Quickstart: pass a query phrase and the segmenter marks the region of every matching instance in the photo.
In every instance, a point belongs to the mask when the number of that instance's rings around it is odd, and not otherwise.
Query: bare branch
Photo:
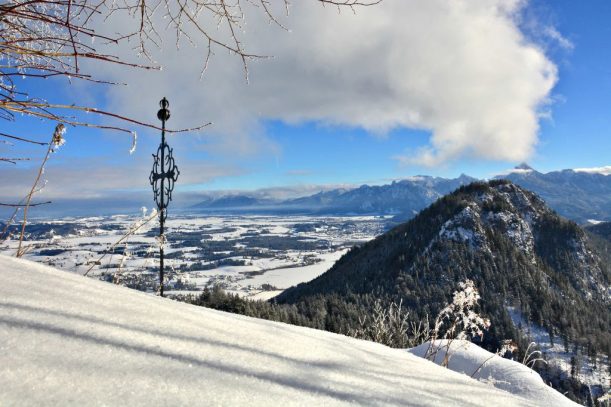
[[[0,157],[0,161],[7,162],[14,164],[16,164],[17,161],[28,161],[31,159],[29,158],[10,158]]]
[[[73,105],[69,105],[42,103],[27,100],[23,101],[8,101],[6,102],[0,101],[0,109],[4,109],[8,111],[21,113],[37,117],[53,120],[63,119],[64,123],[74,126],[88,127],[126,132],[131,134],[133,131],[121,127],[98,125],[86,122],[79,121],[60,116],[55,115],[48,110],[51,109],[64,109],[92,113],[117,119],[122,121],[157,130],[161,130],[161,127],[143,122],[124,116],[95,108]],[[191,128],[181,129],[165,129],[166,133],[178,133],[196,131],[213,124],[210,122]]]
[[[201,76],[205,73],[209,63],[216,50],[226,50],[242,62],[246,81],[248,81],[248,63],[252,60],[270,57],[249,52],[243,41],[245,15],[243,5],[253,6],[272,24],[286,30],[277,15],[271,0],[13,0],[0,2],[0,119],[15,121],[22,115],[61,123],[65,125],[88,127],[133,134],[129,126],[140,126],[161,131],[157,125],[136,120],[125,115],[96,108],[65,103],[50,103],[19,89],[19,78],[42,79],[64,77],[71,81],[85,81],[98,84],[115,85],[84,71],[83,61],[88,60],[97,64],[106,64],[132,69],[156,70],[161,68],[154,63],[142,64],[99,51],[94,42],[112,46],[132,41],[136,42],[134,49],[136,56],[143,56],[152,61],[150,49],[163,47],[165,32],[169,30],[175,34],[177,49],[183,38],[194,46],[203,43]],[[309,0],[354,11],[355,7],[377,5],[382,0]],[[132,18],[134,25],[126,24],[119,33],[104,33],[104,24],[97,24],[114,16]],[[90,113],[114,120],[111,124],[98,124],[74,116],[81,112]],[[39,175],[26,200],[22,230],[22,239],[31,198],[38,188]],[[0,132],[0,137],[40,145],[48,144],[26,138]],[[197,131],[211,124],[207,123],[190,128],[165,131],[171,133]],[[289,13],[289,0],[278,0],[285,13]],[[0,161],[14,164],[22,159],[0,157]],[[49,150],[41,168],[48,158]]]
[[[97,39],[112,45],[137,38],[137,53],[150,59],[149,47],[161,47],[163,42],[162,29],[175,31],[177,48],[181,37],[196,45],[196,38],[191,37],[195,32],[207,45],[203,56],[202,75],[206,70],[215,48],[224,49],[237,56],[243,64],[245,76],[248,81],[248,61],[269,57],[249,52],[245,49],[239,34],[243,31],[244,14],[242,3],[252,5],[260,9],[270,22],[286,30],[272,9],[270,0],[104,0],[15,0],[0,5],[0,103],[0,118],[14,120],[16,112],[77,126],[94,127],[127,132],[132,131],[120,126],[100,126],[82,122],[48,112],[55,107],[63,109],[68,105],[36,104],[36,99],[19,92],[11,78],[17,76],[36,78],[45,78],[61,76],[98,83],[108,83],[81,71],[79,60],[86,59],[140,69],[160,69],[156,66],[138,64],[96,51],[93,41]],[[95,17],[105,19],[116,14],[122,14],[133,18],[136,23],[131,31],[129,26],[124,32],[110,35],[98,32],[91,27]],[[378,4],[382,0],[315,0],[321,4],[351,9]],[[75,107],[73,109],[93,112],[129,123],[156,129],[159,127],[131,119],[119,114],[100,111],[95,108]],[[289,0],[281,0],[287,15],[289,10]],[[168,22],[165,28],[159,24],[159,17]],[[216,21],[216,27],[204,24],[204,21]],[[221,39],[223,31],[228,35],[228,40]],[[185,130],[202,129],[206,124]]]
[[[36,141],[29,139],[24,138],[11,135],[4,133],[0,133],[0,136],[8,138],[13,139],[24,142],[41,145],[46,145],[47,143]]]
[[[28,206],[30,207],[34,207],[43,205],[50,204],[53,202],[51,201],[45,201],[47,202],[33,203],[28,204],[30,205],[24,204],[14,204],[0,203],[0,206],[6,207],[10,207],[19,208]]]

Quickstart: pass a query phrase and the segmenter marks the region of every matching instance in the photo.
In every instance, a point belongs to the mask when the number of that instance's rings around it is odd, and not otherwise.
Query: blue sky
[[[542,120],[541,142],[536,155],[531,161],[533,165],[545,169],[553,169],[609,165],[611,146],[611,117],[608,112],[611,102],[611,26],[605,23],[611,15],[611,3],[606,1],[590,1],[576,2],[563,0],[546,3],[541,1],[533,4],[543,4],[554,16],[558,30],[575,45],[570,52],[551,52],[550,56],[557,62],[559,69],[559,80],[553,92],[558,101],[552,106],[553,120]]]
[[[275,59],[251,62],[250,82],[246,85],[239,60],[218,52],[202,80],[198,79],[202,56],[199,49],[177,51],[169,46],[155,54],[164,71],[152,73],[93,65],[89,68],[99,77],[128,82],[127,88],[79,83],[67,84],[65,79],[39,81],[28,79],[19,86],[50,101],[92,105],[156,123],[157,101],[164,96],[170,98],[172,114],[168,127],[187,127],[210,121],[215,123],[203,131],[170,137],[181,172],[178,190],[184,193],[214,190],[244,190],[285,187],[314,191],[319,185],[380,184],[416,174],[455,177],[463,173],[477,177],[490,177],[524,160],[542,172],[566,168],[610,166],[611,136],[611,1],[531,0],[521,9],[511,0],[480,0],[456,11],[439,1],[423,2],[387,0],[378,7],[358,10],[357,15],[330,13],[299,5],[287,20],[291,33],[259,28],[254,17],[244,40],[256,50],[269,50]],[[85,128],[68,128],[66,144],[52,158],[47,171],[48,186],[43,193],[52,198],[104,198],[149,192],[148,173],[159,134],[130,125],[139,134],[137,153],[130,155],[131,136]],[[2,164],[1,194],[7,199],[23,194],[36,162],[14,165]],[[56,124],[19,117],[16,122],[0,121],[0,132],[25,135],[42,140],[49,138]],[[41,156],[41,147],[18,144],[10,147],[0,144],[2,156]],[[421,28],[398,27],[415,14],[414,19],[433,18]],[[454,20],[467,27],[481,24],[482,32],[455,33]],[[490,13],[488,3],[514,9],[510,14]],[[515,55],[526,58],[524,63],[508,64]],[[130,59],[129,45],[116,52]],[[324,23],[337,20],[337,32]],[[495,43],[485,37],[494,35],[499,38]],[[91,114],[83,117],[97,122]]]

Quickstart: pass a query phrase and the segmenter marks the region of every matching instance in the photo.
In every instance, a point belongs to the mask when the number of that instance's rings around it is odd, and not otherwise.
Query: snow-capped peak
[[[527,174],[531,173],[536,172],[535,170],[526,163],[521,163],[513,168],[501,172],[495,175],[497,177],[504,176],[512,174]]]
[[[524,162],[523,162],[513,168],[515,169],[513,170],[530,171],[534,171],[534,170],[531,166]]]

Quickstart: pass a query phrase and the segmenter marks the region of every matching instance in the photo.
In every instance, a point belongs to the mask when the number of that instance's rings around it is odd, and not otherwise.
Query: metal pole
[[[164,267],[164,222],[166,206],[164,201],[165,189],[165,177],[161,177],[161,205],[162,209],[160,211],[160,267],[159,273],[160,291],[160,296],[163,297],[164,295],[163,289]],[[166,119],[165,115],[161,115],[162,126],[161,157],[161,173],[165,174],[165,127],[165,123]],[[164,109],[163,104],[161,109]]]
[[[154,161],[152,170],[149,179],[153,189],[155,202],[159,211],[160,231],[159,235],[160,243],[160,266],[159,273],[160,295],[163,296],[164,267],[164,246],[165,241],[164,232],[164,225],[167,214],[167,207],[172,198],[172,192],[179,173],[173,157],[173,151],[168,145],[165,140],[165,122],[170,118],[169,103],[165,97],[160,102],[161,109],[158,111],[157,116],[162,123],[162,127],[161,142],[156,154],[153,154]]]

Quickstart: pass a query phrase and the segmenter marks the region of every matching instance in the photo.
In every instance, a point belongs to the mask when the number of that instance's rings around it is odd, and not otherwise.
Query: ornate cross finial
[[[159,103],[161,108],[157,114],[158,119],[162,122],[162,138],[156,154],[153,154],[154,161],[152,170],[149,177],[149,180],[153,190],[155,202],[159,211],[160,229],[160,295],[163,296],[163,279],[164,257],[164,250],[163,246],[164,240],[164,225],[167,215],[167,207],[172,198],[172,191],[180,173],[175,163],[173,155],[173,149],[169,147],[165,140],[165,122],[170,119],[169,103],[165,96]]]

